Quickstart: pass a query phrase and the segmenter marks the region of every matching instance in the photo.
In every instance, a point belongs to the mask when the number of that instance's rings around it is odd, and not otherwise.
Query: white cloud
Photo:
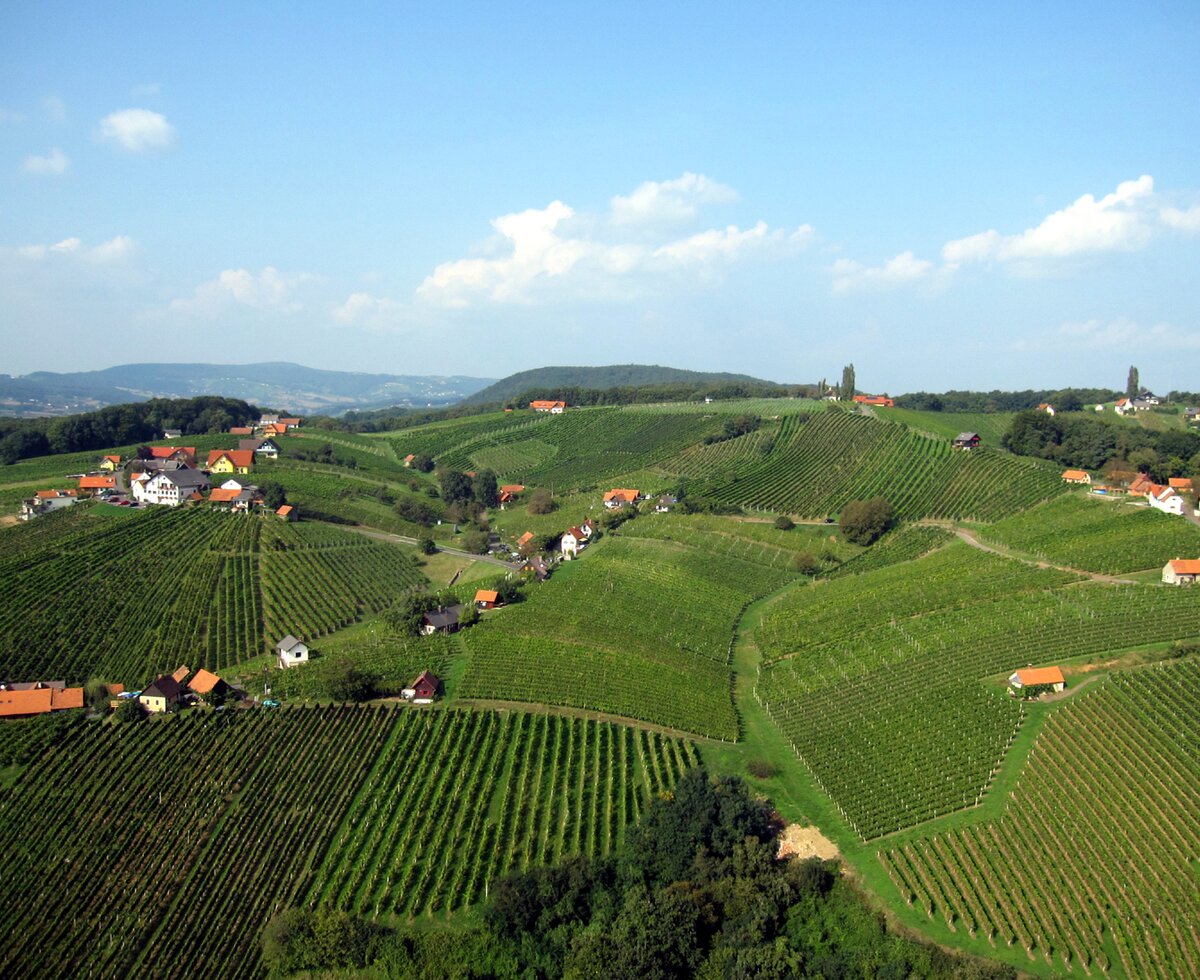
[[[173,311],[192,314],[212,314],[233,306],[243,306],[262,311],[293,313],[303,310],[303,303],[295,297],[296,288],[314,277],[308,275],[284,276],[274,266],[267,266],[257,275],[243,268],[223,270],[215,279],[197,286],[191,297],[174,299],[169,306]]]
[[[736,202],[738,196],[735,190],[704,175],[686,172],[676,179],[660,182],[646,181],[627,196],[613,196],[611,203],[612,221],[618,225],[656,225],[666,223],[676,224],[696,218],[701,204]]]
[[[636,293],[650,277],[699,266],[704,273],[718,262],[730,263],[747,254],[785,254],[805,245],[813,235],[812,227],[804,224],[791,233],[769,227],[763,220],[744,230],[735,225],[702,231],[686,237],[663,240],[664,236],[651,234],[654,224],[669,224],[689,217],[701,201],[731,200],[732,190],[705,177],[688,173],[674,181],[644,183],[628,197],[614,197],[609,215],[579,215],[563,201],[496,218],[491,223],[498,236],[490,244],[488,257],[466,258],[440,264],[417,288],[418,298],[431,304],[463,308],[475,302],[528,303],[554,296],[609,298]],[[638,223],[637,241],[621,240],[621,230]]]
[[[131,256],[136,250],[136,244],[133,239],[127,236],[118,236],[94,246],[86,246],[79,237],[70,237],[53,244],[35,244],[18,247],[15,251],[20,257],[37,261],[43,261],[60,257],[72,257],[96,264],[104,264],[117,262]]]
[[[64,101],[59,96],[51,96],[44,98],[41,102],[41,107],[46,116],[53,122],[58,123],[65,121],[67,113]]]
[[[1012,261],[1062,258],[1089,252],[1132,250],[1145,246],[1152,233],[1153,178],[1147,174],[1133,180],[1122,182],[1115,191],[1098,200],[1091,194],[1084,194],[1067,207],[1048,216],[1038,225],[1018,234],[1003,235],[995,229],[945,243],[942,250],[943,259],[951,268],[969,262],[993,260]]]
[[[117,145],[131,152],[141,152],[166,149],[175,143],[175,130],[160,113],[141,108],[130,108],[113,112],[101,119],[97,133],[100,139]]]
[[[1169,323],[1144,325],[1123,317],[1108,321],[1096,319],[1065,322],[1056,329],[1037,335],[1020,339],[1009,345],[1007,349],[1024,352],[1052,351],[1115,350],[1171,351],[1200,349],[1200,332],[1186,330]]]
[[[411,308],[397,301],[384,297],[378,297],[366,292],[358,292],[352,294],[341,304],[332,308],[331,315],[335,321],[346,326],[361,326],[371,330],[385,331],[403,328],[413,322],[413,313]]]
[[[835,293],[844,293],[863,288],[884,288],[914,282],[930,275],[935,267],[933,262],[917,258],[911,251],[906,251],[888,260],[880,266],[872,267],[864,266],[850,259],[838,259],[831,268],[832,288]]]
[[[70,160],[59,148],[53,148],[44,156],[33,155],[27,156],[23,164],[25,172],[36,175],[61,175],[69,169]]]
[[[1200,204],[1187,210],[1183,210],[1172,207],[1166,207],[1160,210],[1160,217],[1164,224],[1169,227],[1189,232],[1200,232]]]

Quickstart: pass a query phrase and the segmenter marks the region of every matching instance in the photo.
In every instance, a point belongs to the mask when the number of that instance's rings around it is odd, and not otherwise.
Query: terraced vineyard
[[[560,568],[546,588],[534,589],[528,601],[488,615],[464,636],[471,660],[460,692],[463,697],[539,701],[614,713],[686,731],[728,739],[736,738],[737,726],[730,694],[729,644],[738,615],[753,597],[773,591],[789,580],[791,575],[734,559],[714,563],[704,552],[672,543],[609,537],[590,548],[580,560]]]
[[[830,576],[862,573],[909,561],[922,556],[950,542],[954,536],[950,531],[935,526],[909,524],[895,529],[868,549],[835,569]]]
[[[934,412],[900,408],[873,408],[873,413],[879,418],[904,424],[916,430],[929,433],[946,440],[953,440],[960,432],[973,431],[979,434],[983,445],[999,449],[1003,438],[1011,426],[1015,412],[980,413],[950,412]]]
[[[948,442],[921,435],[905,427],[842,411],[830,411],[809,417],[801,415],[785,417],[771,453],[757,463],[738,470],[737,479],[720,479],[700,489],[717,499],[744,506],[816,518],[837,513],[848,501],[881,495],[890,500],[899,518],[947,518],[992,521],[1064,492],[1057,470],[1043,463],[986,450],[954,451]]]
[[[79,506],[0,533],[0,575],[7,591],[0,607],[0,677],[83,681],[96,674],[134,686],[182,663],[222,671],[263,653],[282,634],[317,636],[391,603],[397,594],[424,580],[414,559],[401,550],[328,527],[287,524],[201,510],[159,510],[103,516],[90,506]]]
[[[987,539],[1051,562],[1096,572],[1113,574],[1162,567],[1169,559],[1193,557],[1200,553],[1200,531],[1187,521],[1144,507],[1137,508],[1122,502],[1088,499],[1072,494],[1025,511],[984,530],[981,534]]]
[[[1200,606],[1180,589],[1064,583],[1061,575],[1001,559],[964,554],[962,546],[953,545],[914,562],[798,590],[768,614],[754,636],[767,661],[760,673],[755,695],[859,835],[867,840],[976,803],[987,788],[1021,721],[1022,708],[978,682],[1023,666],[1200,634]]]
[[[1029,956],[1061,968],[1138,977],[1200,976],[1200,894],[1194,872],[1200,853],[1200,716],[1200,661],[1193,660],[1114,675],[1102,688],[1054,710],[1041,732],[1017,788],[999,820],[878,852],[904,900],[972,936],[981,953],[1000,943],[1023,946]]]
[[[688,744],[611,725],[537,715],[326,707],[186,716],[134,727],[82,725],[23,774],[0,812],[0,841],[9,859],[0,891],[0,920],[9,938],[0,954],[0,971],[11,977],[43,974],[47,948],[55,949],[55,973],[96,976],[259,976],[258,932],[276,910],[320,897],[357,912],[417,914],[455,909],[477,898],[495,875],[564,854],[607,854],[652,793],[670,788],[695,757]],[[165,945],[171,956],[154,958]]]

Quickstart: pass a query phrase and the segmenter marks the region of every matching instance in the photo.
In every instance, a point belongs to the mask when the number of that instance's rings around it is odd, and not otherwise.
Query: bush
[[[762,779],[769,779],[774,777],[777,773],[777,768],[771,763],[765,760],[759,759],[751,759],[747,765],[748,771],[757,778]]]
[[[529,513],[535,515],[544,515],[552,513],[556,509],[556,505],[549,491],[542,488],[533,491],[529,498],[528,509]]]
[[[115,712],[115,716],[118,721],[122,723],[135,723],[144,719],[146,713],[144,707],[137,698],[128,698],[123,701]]]
[[[437,553],[438,549],[436,544],[432,538],[426,537],[420,540],[418,547],[422,554],[431,555]]]
[[[787,515],[781,515],[775,519],[774,528],[783,531],[789,531],[795,528],[795,522]]]

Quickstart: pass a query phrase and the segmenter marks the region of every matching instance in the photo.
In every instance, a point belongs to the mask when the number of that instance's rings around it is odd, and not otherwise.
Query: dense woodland
[[[1074,389],[1006,391],[995,390],[988,392],[952,390],[940,393],[917,392],[895,396],[896,407],[927,411],[974,413],[1017,412],[1035,408],[1042,403],[1051,403],[1059,411],[1078,411],[1086,404],[1111,401],[1123,394],[1110,389]]]

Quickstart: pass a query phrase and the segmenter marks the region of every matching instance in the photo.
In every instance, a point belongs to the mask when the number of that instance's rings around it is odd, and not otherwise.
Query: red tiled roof
[[[286,504],[277,509],[276,514],[279,516],[288,516],[294,509],[293,505]]]
[[[230,427],[229,434],[232,434],[242,436],[249,436],[253,434],[253,427],[247,426]]]
[[[223,488],[214,488],[209,495],[210,502],[218,503],[234,501],[242,492],[240,488],[231,488],[227,490]]]
[[[565,408],[565,402],[554,400],[535,400],[530,402],[530,408],[535,410],[542,409],[548,410],[558,407]]]
[[[485,590],[481,589],[476,591],[475,602],[481,602],[494,603],[498,601],[498,592],[494,590]]]
[[[500,487],[500,491],[515,495],[524,491],[525,486],[520,484],[513,484],[509,485],[503,485]]]
[[[52,689],[51,710],[64,710],[84,707],[84,692],[83,687]]]
[[[1189,478],[1173,477],[1168,480],[1169,487],[1178,490],[1191,490],[1193,486],[1193,481]]]
[[[196,453],[195,447],[157,446],[151,446],[150,451],[153,458],[160,459],[164,459],[169,458],[175,454],[181,452],[193,457]]]
[[[1028,686],[1050,684],[1065,683],[1065,679],[1060,668],[1056,666],[1040,668],[1027,668],[1019,670],[1015,673],[1023,686]]]
[[[1169,565],[1176,574],[1200,575],[1200,559],[1177,559],[1169,561]]]
[[[207,464],[210,469],[223,457],[227,457],[236,468],[248,468],[253,465],[254,450],[213,450],[208,453]]]
[[[181,684],[185,681],[191,669],[186,665],[182,665],[171,675],[175,681]]]
[[[63,497],[77,497],[77,491],[74,489],[66,489],[62,490],[40,490],[36,492],[35,497],[42,499],[49,499]]]
[[[111,476],[85,476],[80,479],[79,484],[80,489],[115,489],[115,478]]]
[[[222,683],[222,679],[217,675],[205,669],[200,669],[192,680],[189,682],[188,687],[196,694],[205,694],[211,692],[218,684]]]
[[[522,546],[533,540],[534,536],[532,532],[528,531],[517,539],[518,546]]]
[[[636,489],[626,489],[614,488],[604,494],[603,501],[608,502],[615,500],[620,500],[627,503],[631,503],[637,500],[640,492]]]
[[[102,456],[103,460],[111,461],[117,464],[121,463],[121,457],[118,455],[106,455]]]
[[[1075,480],[1083,481],[1089,479],[1088,475],[1085,471],[1074,469],[1068,469],[1063,472],[1062,479],[1070,481]]]

